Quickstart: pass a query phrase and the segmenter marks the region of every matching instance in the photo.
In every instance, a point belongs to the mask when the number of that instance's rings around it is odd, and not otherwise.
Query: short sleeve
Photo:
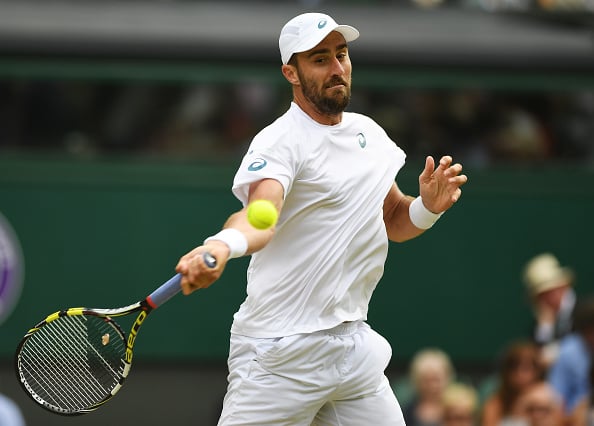
[[[263,179],[275,179],[283,186],[285,198],[290,189],[295,175],[295,153],[292,149],[285,147],[281,140],[272,146],[260,147],[259,141],[255,140],[243,159],[234,179],[232,190],[235,196],[245,205],[247,204],[249,191],[249,186],[253,183]]]

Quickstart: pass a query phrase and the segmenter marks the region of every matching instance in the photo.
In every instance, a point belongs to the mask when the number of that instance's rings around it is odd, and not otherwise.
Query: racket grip
[[[211,254],[209,252],[205,252],[204,254],[203,252],[203,260],[205,263],[209,268],[213,268],[216,267],[217,262],[215,257]]]
[[[181,283],[182,275],[178,273],[151,293],[147,298],[147,301],[152,308],[156,308],[167,301],[181,291]],[[206,251],[203,255],[203,262],[210,268],[214,268],[216,265],[216,258]]]
[[[147,301],[152,308],[156,308],[167,301],[179,292],[181,291],[181,283],[182,275],[178,273],[154,291],[147,297]]]

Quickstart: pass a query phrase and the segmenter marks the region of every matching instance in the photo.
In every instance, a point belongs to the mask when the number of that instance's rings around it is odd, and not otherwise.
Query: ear
[[[283,75],[290,84],[295,85],[300,85],[300,82],[296,68],[292,65],[283,65],[282,66],[281,70]]]

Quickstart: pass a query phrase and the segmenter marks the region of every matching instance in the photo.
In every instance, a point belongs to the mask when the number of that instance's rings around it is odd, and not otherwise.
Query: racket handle
[[[181,283],[182,275],[178,273],[151,293],[147,298],[147,301],[152,308],[156,308],[164,303],[181,291]],[[203,255],[203,260],[209,268],[214,268],[216,265],[216,258],[206,251]]]
[[[203,252],[203,260],[208,267],[211,268],[212,268],[216,267],[217,261],[215,257],[211,254],[209,252],[205,252],[204,254]]]

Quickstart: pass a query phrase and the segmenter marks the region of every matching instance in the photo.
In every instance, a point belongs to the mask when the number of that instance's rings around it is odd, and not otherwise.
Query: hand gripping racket
[[[151,311],[167,301],[180,291],[181,274],[177,274],[154,291],[143,300],[128,306],[114,309],[71,308],[53,313],[29,330],[18,345],[15,357],[15,366],[18,378],[23,388],[30,397],[44,408],[52,412],[64,415],[79,415],[95,410],[111,398],[119,391],[131,368],[134,345],[139,329]],[[120,326],[111,318],[135,313],[139,312],[127,336]],[[216,265],[216,259],[208,253],[203,253],[203,261],[211,268]]]

